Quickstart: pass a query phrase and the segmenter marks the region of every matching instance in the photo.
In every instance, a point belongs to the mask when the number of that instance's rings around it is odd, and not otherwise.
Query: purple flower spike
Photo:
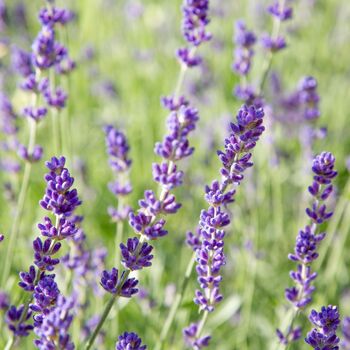
[[[254,33],[247,30],[244,21],[237,21],[235,25],[235,31],[234,42],[236,45],[235,51],[234,53],[235,57],[233,65],[233,69],[240,75],[246,75],[249,73],[251,66],[251,62],[254,55],[254,51],[252,47],[253,47],[256,41],[256,37]]]
[[[205,198],[209,205],[209,209],[201,211],[198,229],[195,234],[191,232],[187,234],[187,243],[196,253],[196,262],[197,280],[201,289],[196,290],[194,301],[204,312],[213,312],[218,303],[224,298],[220,292],[220,284],[222,280],[221,271],[226,262],[224,251],[224,240],[225,234],[224,227],[230,224],[230,216],[225,211],[226,206],[234,201],[235,189],[228,187],[234,185],[238,185],[243,178],[244,170],[254,164],[250,160],[252,155],[251,151],[255,146],[264,129],[262,125],[264,113],[262,109],[257,109],[253,106],[249,107],[243,106],[237,114],[237,122],[231,125],[231,133],[225,141],[225,151],[218,151],[218,155],[223,167],[221,171],[222,179],[213,181],[211,186],[205,186]],[[200,349],[209,345],[210,336],[202,337],[197,324],[195,323],[184,329],[184,336],[186,343],[194,349]]]
[[[1,243],[4,239],[5,238],[3,234],[0,234],[0,241]]]
[[[286,299],[299,309],[304,309],[312,300],[312,295],[315,289],[313,282],[317,276],[317,272],[312,272],[311,267],[312,262],[317,259],[319,255],[317,250],[320,243],[325,237],[326,233],[317,233],[320,224],[329,219],[332,213],[326,211],[326,204],[323,202],[328,198],[332,191],[333,187],[331,182],[337,174],[334,168],[335,158],[330,152],[324,152],[316,156],[313,161],[312,171],[314,172],[314,182],[308,189],[314,200],[311,208],[307,208],[306,212],[311,220],[311,224],[306,226],[304,230],[301,230],[297,236],[293,255],[289,253],[288,258],[298,264],[296,270],[290,272],[290,276],[296,285],[285,289],[285,295]],[[316,349],[320,344],[327,345],[327,340],[324,334],[314,329],[308,336],[308,343]],[[321,322],[322,318],[323,312],[332,312],[322,307],[322,313],[319,314],[315,311],[312,312],[311,317],[313,323]],[[281,341],[294,341],[290,329],[285,336],[280,330],[278,336]],[[332,348],[322,347],[319,349],[334,349]]]
[[[211,34],[206,31],[206,27],[209,23],[208,13],[209,9],[209,0],[184,0],[183,7],[183,20],[182,25],[184,38],[185,38],[187,42],[195,46],[198,46],[202,43],[211,39]]]
[[[125,268],[132,270],[139,270],[145,267],[148,267],[152,265],[151,260],[153,259],[153,255],[150,254],[153,249],[153,247],[146,242],[142,244],[141,248],[138,247],[139,243],[139,239],[136,237],[127,239],[127,245],[122,244],[121,242],[120,246],[122,258],[122,262]]]
[[[136,333],[131,332],[131,333],[126,332],[124,333],[118,337],[118,340],[115,347],[116,350],[146,350],[147,346],[146,345],[142,345],[142,341],[138,336]]]
[[[184,38],[190,46],[181,48],[177,52],[177,56],[182,64],[188,67],[193,67],[199,65],[202,61],[201,57],[195,54],[195,49],[203,43],[210,40],[212,36],[206,29],[206,27],[209,23],[208,13],[209,11],[209,0],[184,0],[182,9],[183,13],[182,29]]]
[[[46,192],[43,198],[40,202],[40,205],[45,209],[53,212],[54,214],[61,215],[68,217],[81,203],[78,197],[77,190],[71,188],[74,182],[74,178],[70,176],[68,169],[64,167],[65,161],[64,157],[59,158],[53,157],[50,162],[47,162],[46,165],[50,172],[46,174],[45,179],[47,182],[47,187]]]
[[[337,307],[331,305],[327,307],[322,307],[321,312],[319,312],[312,310],[309,318],[311,323],[316,327],[312,331],[308,333],[306,339],[305,337],[305,342],[315,349],[336,350],[340,349],[338,345],[340,341],[336,334],[336,332],[340,323],[339,315]]]
[[[304,110],[304,119],[312,121],[316,119],[320,116],[319,104],[320,98],[317,92],[317,82],[315,78],[309,76],[303,78],[300,83],[299,90],[299,98],[300,102],[303,106]]]
[[[119,197],[126,196],[132,192],[132,186],[130,182],[128,173],[132,163],[129,157],[129,146],[125,134],[110,125],[104,126],[106,147],[109,157],[109,163],[116,176],[116,181],[109,183],[109,190],[121,201]],[[131,210],[129,206],[119,202],[119,209],[109,207],[108,212],[114,222],[122,221],[127,218]]]
[[[104,289],[108,292],[112,294],[117,294],[123,297],[130,297],[138,292],[137,286],[138,282],[135,278],[130,278],[126,280],[121,288],[119,286],[120,281],[123,277],[123,274],[119,280],[119,273],[117,268],[113,268],[110,272],[105,270],[102,274],[101,280],[101,284]]]
[[[117,172],[126,171],[131,165],[131,161],[128,157],[129,147],[128,143],[124,134],[110,125],[108,125],[104,128],[106,136],[106,145],[108,153],[110,157],[110,167]]]
[[[22,322],[18,323],[19,320],[21,319],[24,308],[24,305],[22,305],[17,308],[16,307],[12,305],[9,309],[6,314],[6,322],[8,326],[9,330],[13,332],[15,336],[24,337],[28,336],[30,332],[33,328],[33,326],[25,323],[31,318],[31,312],[28,312],[26,316]]]

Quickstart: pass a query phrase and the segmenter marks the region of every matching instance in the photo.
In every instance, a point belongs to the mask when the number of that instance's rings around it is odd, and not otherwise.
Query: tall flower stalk
[[[43,147],[36,145],[37,124],[46,116],[48,109],[44,106],[39,106],[40,96],[44,99],[48,107],[52,110],[59,110],[64,108],[67,97],[66,93],[60,88],[54,90],[52,87],[52,78],[43,77],[46,71],[55,69],[60,72],[65,63],[69,58],[67,49],[55,40],[54,24],[59,23],[63,25],[72,20],[72,13],[65,9],[56,9],[49,1],[46,8],[40,9],[39,16],[39,21],[43,25],[32,45],[32,52],[29,54],[21,50],[16,51],[14,57],[14,69],[25,78],[21,86],[22,89],[31,93],[31,104],[23,109],[23,114],[27,119],[29,123],[29,138],[27,147],[19,143],[18,150],[18,154],[25,162],[24,172],[17,202],[12,226],[10,232],[10,237],[5,260],[1,285],[4,286],[10,272],[14,255],[14,249],[19,230],[29,184],[32,167],[32,163],[39,161],[42,157]]]
[[[33,326],[27,323],[33,313],[35,332],[40,335],[45,334],[40,331],[45,325],[46,316],[51,314],[60,294],[58,287],[55,281],[55,275],[51,273],[61,260],[55,257],[61,247],[62,241],[76,234],[77,230],[74,224],[70,221],[70,217],[73,213],[77,206],[81,205],[76,189],[71,188],[74,181],[65,165],[65,157],[57,158],[53,157],[50,162],[46,162],[46,165],[49,170],[45,177],[47,184],[46,191],[44,196],[40,203],[43,208],[53,214],[55,219],[55,224],[49,217],[45,217],[42,223],[38,224],[41,236],[36,238],[33,242],[34,261],[27,272],[21,272],[19,285],[23,290],[29,294],[25,304],[17,308],[12,305],[7,314],[7,321],[9,328],[13,334],[8,343],[6,349],[11,349],[17,338],[28,335]]]
[[[185,97],[180,95],[185,78],[185,74],[188,68],[198,66],[202,60],[196,53],[198,47],[204,42],[210,40],[211,36],[206,30],[209,20],[208,15],[209,1],[185,0],[183,4],[183,19],[182,26],[184,36],[189,45],[177,51],[177,56],[181,64],[180,72],[173,96],[163,97],[163,106],[170,111],[167,123],[169,133],[165,137],[162,142],[156,143],[154,152],[162,158],[162,162],[153,164],[153,179],[162,188],[159,197],[151,190],[145,190],[145,198],[139,201],[140,208],[137,213],[130,213],[129,224],[140,237],[128,238],[127,245],[120,244],[123,265],[126,269],[121,272],[114,268],[109,272],[105,271],[102,277],[101,284],[112,296],[106,307],[96,328],[87,343],[85,349],[87,350],[91,348],[114,303],[118,296],[130,297],[137,292],[137,279],[128,277],[131,272],[151,265],[152,254],[150,255],[153,247],[145,241],[157,239],[164,236],[168,233],[164,228],[166,215],[176,213],[181,205],[175,201],[175,196],[169,191],[182,184],[183,172],[177,169],[177,163],[182,159],[188,157],[194,152],[194,148],[190,146],[188,136],[195,128],[199,118],[197,109],[193,108]]]
[[[108,212],[113,222],[116,222],[116,227],[115,246],[119,246],[123,238],[123,228],[125,220],[127,219],[131,210],[130,206],[126,204],[125,198],[132,192],[132,186],[129,177],[129,173],[132,162],[128,155],[129,151],[129,146],[126,138],[124,134],[110,125],[108,125],[104,128],[105,134],[106,146],[109,157],[109,165],[115,174],[116,178],[114,182],[108,183],[109,190],[116,196],[118,203],[118,208],[110,207],[108,208]],[[119,250],[116,251],[115,258],[115,265],[119,264],[120,258]]]
[[[200,349],[209,346],[210,336],[202,336],[209,314],[214,311],[216,306],[223,298],[219,289],[222,278],[221,270],[226,261],[224,250],[224,240],[225,234],[224,227],[230,224],[230,217],[225,211],[226,206],[234,201],[236,191],[234,187],[238,186],[243,179],[245,170],[254,165],[251,161],[252,151],[264,130],[263,121],[264,113],[262,109],[257,109],[253,106],[248,107],[244,106],[238,111],[236,124],[231,123],[231,133],[225,141],[225,151],[218,151],[219,158],[222,164],[220,171],[222,177],[220,181],[216,180],[205,189],[205,198],[209,205],[208,209],[201,212],[197,239],[193,239],[193,235],[189,240],[196,253],[196,269],[198,276],[198,282],[201,289],[196,291],[194,301],[198,306],[202,315],[199,321],[184,329],[184,336],[186,345],[194,349]]]
[[[285,329],[276,331],[282,347],[287,347],[293,342],[298,340],[301,335],[299,327],[295,327],[294,323],[299,313],[304,311],[305,307],[312,302],[312,295],[315,289],[313,283],[317,276],[317,273],[312,271],[311,266],[313,262],[317,259],[319,255],[317,251],[320,243],[326,236],[325,232],[320,232],[320,225],[329,220],[333,213],[327,211],[326,201],[333,191],[332,181],[337,176],[337,172],[334,170],[335,160],[334,156],[328,152],[323,152],[314,158],[313,163],[312,170],[314,174],[314,180],[308,190],[313,199],[312,205],[306,209],[306,213],[310,219],[310,223],[297,235],[294,252],[288,255],[289,259],[297,264],[297,270],[289,272],[291,279],[295,282],[295,286],[285,289],[285,298],[291,303],[293,307],[290,319],[287,317],[284,323],[286,323]]]

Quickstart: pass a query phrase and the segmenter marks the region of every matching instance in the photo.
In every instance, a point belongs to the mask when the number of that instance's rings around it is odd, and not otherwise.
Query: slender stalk
[[[205,325],[208,318],[209,313],[206,309],[202,315],[202,317],[199,323],[196,335],[197,340],[201,335]]]
[[[52,107],[50,109],[51,119],[53,120],[51,121],[52,125],[52,134],[54,146],[54,150],[55,154],[60,154],[62,149],[60,137],[60,131],[59,114],[56,108]],[[55,89],[55,71],[51,69],[50,72],[50,87],[51,93],[54,93]]]
[[[124,270],[120,281],[115,294],[112,295],[104,310],[100,320],[95,329],[93,333],[86,344],[85,349],[86,350],[90,350],[94,342],[100,331],[100,330],[104,323],[115,302],[119,296],[119,294],[121,291],[122,287],[127,279],[131,272],[130,270]],[[141,247],[140,243],[138,247]]]
[[[5,347],[5,350],[11,350],[14,344],[15,338],[14,334],[11,338],[10,337]]]
[[[8,246],[6,252],[6,257],[4,262],[4,266],[2,276],[1,286],[4,288],[6,282],[8,278],[9,274],[11,270],[13,260],[15,256],[14,251],[17,240],[18,232],[19,234],[20,223],[23,213],[24,206],[28,190],[32,166],[32,162],[26,161],[24,171],[22,182],[12,224],[9,237],[9,241]],[[36,137],[37,123],[31,118],[28,119],[29,125],[29,133],[28,152],[30,155],[33,151],[35,144]],[[35,107],[37,103],[37,95],[33,93],[33,106]]]
[[[274,55],[274,54],[270,49],[267,54],[263,63],[262,69],[262,73],[260,81],[258,85],[258,94],[260,95],[263,89],[269,72],[271,67]],[[281,24],[281,20],[276,17],[274,17],[272,33],[272,39],[277,39],[280,32]],[[280,0],[279,3],[281,8],[284,9],[285,5],[285,0]]]
[[[193,252],[191,259],[187,267],[184,278],[182,282],[180,290],[176,293],[175,299],[172,305],[162,329],[160,337],[156,345],[155,350],[160,350],[163,348],[165,339],[167,338],[170,328],[175,318],[175,316],[180,306],[184,296],[184,294],[187,288],[188,284],[193,268],[195,261],[196,254],[197,253]]]

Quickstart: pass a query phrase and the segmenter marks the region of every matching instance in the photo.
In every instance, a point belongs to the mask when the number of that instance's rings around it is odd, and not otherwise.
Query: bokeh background
[[[128,136],[133,161],[131,177],[134,190],[131,196],[131,205],[135,208],[145,189],[156,187],[152,180],[151,164],[156,158],[153,152],[154,143],[162,139],[165,131],[166,111],[161,107],[160,97],[173,92],[180,67],[173,54],[183,43],[180,27],[181,15],[181,0],[164,1],[156,0],[97,0],[57,1],[57,5],[71,8],[77,15],[76,20],[59,33],[77,63],[77,69],[62,84],[69,90],[65,152],[83,202],[79,212],[85,217],[84,226],[90,247],[108,247],[107,266],[113,265],[116,248],[114,244],[115,228],[107,213],[107,207],[114,204],[115,199],[106,186],[114,177],[108,165],[102,126],[110,123],[124,130]],[[291,284],[288,274],[293,265],[286,256],[293,249],[296,233],[308,222],[303,210],[308,202],[306,189],[311,180],[311,160],[302,126],[297,123],[275,122],[267,115],[267,132],[254,154],[255,165],[238,191],[235,203],[231,206],[233,222],[227,234],[223,289],[224,301],[209,318],[205,333],[213,333],[211,349],[229,350],[242,349],[271,349],[276,340],[275,331],[286,311],[284,288]],[[146,296],[122,303],[109,317],[105,340],[97,349],[112,349],[119,333],[126,330],[136,331],[152,350],[162,328],[177,287],[182,279],[192,253],[184,243],[186,231],[195,229],[201,209],[205,207],[203,186],[218,176],[219,163],[216,154],[241,103],[232,92],[239,79],[231,70],[233,47],[233,23],[241,17],[258,34],[270,31],[272,22],[265,10],[268,2],[262,0],[212,1],[211,5],[211,31],[214,39],[200,49],[205,62],[201,68],[192,70],[186,77],[185,89],[200,112],[201,120],[192,140],[196,148],[195,155],[181,165],[186,172],[185,185],[175,193],[183,206],[179,213],[168,219],[169,236],[156,242],[154,266],[138,276]],[[341,315],[350,315],[349,247],[350,209],[349,155],[350,151],[350,5],[348,0],[299,0],[294,2],[294,18],[282,29],[287,38],[288,48],[275,56],[271,69],[280,78],[284,92],[293,91],[303,76],[312,75],[318,80],[321,115],[314,127],[327,127],[327,135],[316,140],[311,152],[332,151],[337,159],[336,167],[339,171],[336,194],[332,200],[336,212],[326,229],[328,235],[322,246],[316,268],[319,273],[313,307],[328,304],[339,304]],[[27,97],[18,88],[18,78],[10,67],[10,52],[13,44],[28,50],[40,27],[36,19],[42,1],[25,2],[9,0],[0,46],[1,89],[8,95],[18,111],[25,105]],[[32,258],[31,241],[37,234],[36,224],[45,215],[38,203],[44,192],[44,163],[34,165],[20,229],[21,240],[17,241],[15,263],[6,287],[15,303],[23,297],[17,284],[19,271],[29,264]],[[181,329],[199,316],[192,299],[197,283],[194,272],[164,349],[184,349]],[[0,203],[0,231],[6,234],[11,224],[14,207],[8,192],[3,188]],[[50,122],[41,123],[38,133],[40,142],[45,148],[44,160],[54,155]],[[106,298],[89,293],[87,297],[88,307],[82,318],[86,319],[101,311]],[[16,175],[0,172],[0,184],[11,183],[16,194],[22,173]],[[252,78],[258,80],[265,52],[258,47],[254,60]],[[273,105],[277,97],[271,86],[269,78],[264,92],[269,105]],[[78,345],[82,337],[78,323],[73,323],[73,337]],[[20,139],[26,140],[27,130],[25,119],[20,119]],[[0,333],[0,345],[7,340],[8,332],[2,327]],[[22,349],[32,349],[30,337]],[[133,234],[127,226],[123,237]],[[58,273],[63,282],[66,272],[62,270]],[[298,322],[307,324],[306,318],[301,316]],[[298,344],[297,349],[306,349],[307,345]],[[0,245],[0,261],[4,255]]]

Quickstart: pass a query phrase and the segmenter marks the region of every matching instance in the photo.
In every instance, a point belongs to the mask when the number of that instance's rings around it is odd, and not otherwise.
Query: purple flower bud
[[[30,52],[28,53],[17,47],[14,47],[12,51],[12,58],[11,56],[13,69],[21,75],[21,76],[26,77],[32,74],[33,73],[33,69]]]
[[[286,47],[286,43],[284,38],[280,36],[276,38],[273,38],[267,34],[264,34],[261,39],[263,47],[266,49],[271,51],[272,52],[277,52],[285,48]]]
[[[127,239],[127,245],[122,244],[121,242],[120,246],[122,258],[122,264],[127,268],[131,270],[139,270],[145,267],[151,266],[151,260],[153,259],[153,255],[150,254],[153,249],[153,247],[146,242],[142,243],[141,249],[139,246],[139,239],[136,237]]]
[[[137,286],[138,282],[135,278],[130,278],[125,281],[121,287],[119,287],[120,280],[124,277],[122,275],[120,279],[118,278],[119,274],[118,269],[114,268],[109,272],[105,270],[102,274],[101,281],[101,286],[108,292],[115,295],[118,291],[118,295],[125,297],[130,297],[138,292]]]
[[[188,327],[183,330],[183,335],[186,345],[190,346],[194,349],[201,349],[208,346],[211,338],[210,336],[205,336],[198,339],[196,338],[196,334],[198,330],[198,324],[196,323],[191,323]]]
[[[142,340],[140,339],[136,333],[130,333],[126,332],[124,333],[118,337],[118,340],[115,347],[116,350],[146,350],[147,346],[146,345],[142,345]]]
[[[33,329],[33,326],[25,323],[31,318],[31,312],[28,312],[26,316],[22,322],[18,323],[19,320],[21,319],[24,308],[24,305],[22,305],[17,308],[16,307],[12,305],[9,309],[6,314],[6,322],[8,326],[9,330],[13,332],[15,336],[24,337],[28,336],[30,331]]]
[[[274,4],[269,6],[268,8],[268,12],[272,15],[277,18],[281,21],[285,21],[292,18],[293,13],[293,9],[285,4],[286,3],[283,4],[278,1],[277,0]]]
[[[22,159],[32,163],[40,161],[42,157],[43,153],[43,149],[41,146],[37,145],[35,145],[33,150],[31,154],[29,154],[27,147],[21,144],[19,144],[18,149],[18,154]]]
[[[46,115],[47,113],[47,108],[43,107],[26,107],[23,109],[23,113],[24,115],[33,119],[37,122],[41,121]]]

